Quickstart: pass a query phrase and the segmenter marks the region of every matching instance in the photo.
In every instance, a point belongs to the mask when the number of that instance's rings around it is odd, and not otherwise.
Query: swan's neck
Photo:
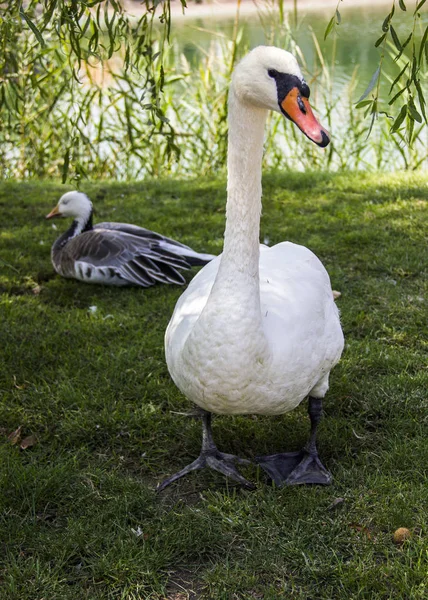
[[[234,289],[242,291],[243,284],[249,294],[259,296],[259,237],[261,206],[261,173],[264,133],[267,111],[241,102],[231,88],[229,100],[228,174],[225,239],[222,257],[214,289],[225,288],[228,294]]]

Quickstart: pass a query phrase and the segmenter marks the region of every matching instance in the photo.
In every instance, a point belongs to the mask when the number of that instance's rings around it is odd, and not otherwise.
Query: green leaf
[[[395,120],[391,128],[391,133],[395,133],[399,128],[403,122],[407,114],[407,105],[404,105]]]
[[[410,34],[403,44],[402,44],[400,52],[397,55],[394,59],[395,62],[397,62],[401,57],[406,46],[407,46],[411,39],[413,34],[412,35],[412,31]]]
[[[382,25],[382,31],[387,32],[389,28],[390,16],[389,14],[385,19]]]
[[[407,87],[408,86],[405,86],[387,103],[391,106],[396,100],[397,100],[400,95],[406,91]]]
[[[62,171],[62,183],[65,183],[67,179],[69,169],[70,153],[70,146],[66,151],[64,158],[64,161]]]
[[[385,32],[387,32],[389,28],[390,24],[390,22],[394,14],[395,10],[395,4],[393,4],[392,7],[391,11],[387,16],[384,21],[382,25],[382,30]]]
[[[408,61],[397,76],[393,82],[390,89],[389,93],[391,93],[394,87],[401,78],[408,66],[409,65],[409,61]]]
[[[408,104],[408,107],[410,114],[413,118],[415,120],[420,123],[422,122],[422,118],[418,111],[417,110],[415,105],[413,99],[411,99]]]
[[[424,33],[421,41],[419,54],[418,61],[418,65],[420,66],[422,61],[422,57],[425,46],[427,42],[428,32],[428,26],[427,26]]]
[[[368,86],[362,95],[357,102],[357,104],[364,100],[372,90],[374,87],[377,81],[380,74],[380,64],[379,66],[376,70],[371,79]]]
[[[412,143],[412,139],[414,131],[414,124],[415,124],[414,120],[410,114],[407,123],[408,143],[410,147]]]
[[[19,12],[20,15],[25,21],[33,33],[40,44],[43,48],[45,47],[45,43],[43,38],[39,30],[36,26],[26,14],[22,8],[22,6],[21,5]]]
[[[407,10],[405,4],[403,0],[399,0],[399,5],[401,9],[401,10],[405,11]]]
[[[338,9],[336,9],[336,13],[337,25],[340,25],[341,21],[341,17],[340,13]]]
[[[400,52],[402,49],[402,47],[397,34],[395,30],[391,24],[390,29],[391,35],[395,45]]]
[[[335,22],[335,16],[333,16],[330,20],[326,28],[324,35],[324,40],[326,40],[326,39],[332,30],[334,26]]]
[[[415,11],[415,13],[418,12],[421,7],[425,4],[426,0],[420,0],[420,1],[417,5]]]
[[[425,103],[426,103],[422,90],[419,80],[418,79],[415,83],[415,85],[417,90],[420,107],[423,116],[426,123],[428,123],[425,108]]]
[[[378,47],[382,42],[385,38],[387,34],[385,32],[375,43],[375,47]]]
[[[356,103],[356,109],[361,108],[370,104],[372,104],[373,100],[365,100],[361,102],[360,101],[357,105]]]

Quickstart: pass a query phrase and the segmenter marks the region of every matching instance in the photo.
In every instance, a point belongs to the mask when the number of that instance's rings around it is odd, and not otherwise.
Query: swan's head
[[[233,90],[240,101],[254,105],[261,108],[270,109],[281,113],[296,124],[307,137],[321,147],[327,146],[330,141],[330,137],[327,131],[323,128],[315,117],[309,103],[310,90],[304,79],[296,59],[291,53],[273,46],[258,46],[245,56],[235,68],[232,79]]]
[[[92,204],[88,197],[84,193],[76,191],[71,191],[66,193],[61,197],[56,206],[45,218],[48,219],[55,217],[71,217],[86,220],[90,215],[92,211]]]

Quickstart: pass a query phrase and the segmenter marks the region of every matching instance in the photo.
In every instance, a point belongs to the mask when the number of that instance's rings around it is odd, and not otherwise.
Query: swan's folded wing
[[[262,248],[260,263],[260,289],[263,326],[271,342],[272,346],[279,356],[291,356],[299,363],[299,355],[306,356],[314,355],[314,363],[325,361],[329,368],[339,359],[343,346],[343,334],[341,329],[338,309],[334,301],[329,275],[321,262],[314,253],[302,246],[286,242],[270,248]]]

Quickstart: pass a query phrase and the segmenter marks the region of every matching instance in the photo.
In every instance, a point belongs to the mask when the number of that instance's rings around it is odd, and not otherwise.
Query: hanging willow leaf
[[[400,42],[397,34],[393,26],[391,24],[390,29],[391,35],[395,45],[400,52],[402,50],[402,46]]]
[[[334,26],[335,22],[335,17],[333,16],[330,20],[326,28],[324,35],[324,40],[326,40],[326,39],[332,30]]]
[[[356,108],[362,108],[364,107],[372,104],[373,100],[365,100],[361,102],[360,101],[357,105],[356,103]]]
[[[405,11],[407,10],[405,4],[403,0],[399,0],[399,5],[401,9],[401,10]]]
[[[69,169],[70,155],[70,147],[68,147],[64,156],[64,161],[62,171],[62,183],[65,183],[67,179]]]
[[[364,100],[372,90],[374,87],[379,77],[380,73],[380,65],[379,65],[372,77],[368,86],[362,95],[357,102],[357,104]]]
[[[403,93],[408,89],[406,84],[406,86],[401,89],[388,103],[391,106],[402,94]]]
[[[421,7],[425,4],[426,0],[420,0],[420,1],[417,5],[415,11],[415,13],[419,11]]]
[[[382,25],[382,30],[385,32],[387,32],[389,28],[390,16],[388,15],[385,19]]]
[[[36,26],[27,15],[24,11],[21,5],[19,12],[20,16],[24,19],[31,30],[40,44],[44,49],[45,46],[45,42],[39,30]]]
[[[414,120],[420,123],[422,122],[422,118],[418,111],[417,110],[413,100],[413,98],[411,98],[408,104],[408,108],[410,113]]]
[[[405,71],[409,65],[410,64],[409,61],[408,61],[397,76],[393,82],[390,89],[389,93],[390,95],[392,91],[395,86],[401,78]]]
[[[378,47],[382,42],[385,38],[387,34],[388,33],[384,33],[375,43],[375,47]]]
[[[422,90],[419,80],[418,79],[415,83],[415,85],[417,90],[420,107],[423,116],[426,124],[427,122],[428,124],[425,108],[425,103],[426,103]]]
[[[412,31],[410,34],[403,44],[400,51],[394,59],[395,63],[396,62],[400,59],[402,55],[404,50],[409,43],[412,38]]]
[[[394,14],[395,10],[395,4],[393,4],[392,7],[391,11],[387,16],[384,21],[382,25],[382,29],[385,33],[386,32],[389,30],[390,22]]]
[[[341,21],[341,17],[340,13],[338,9],[336,9],[336,13],[337,25],[340,25]]]
[[[424,48],[426,49],[427,40],[428,36],[428,26],[427,26],[423,35],[421,42],[418,60],[419,67],[420,66],[422,62],[422,58],[424,50]]]
[[[391,133],[395,133],[399,128],[403,122],[407,114],[407,105],[404,105],[395,120],[391,128]]]

